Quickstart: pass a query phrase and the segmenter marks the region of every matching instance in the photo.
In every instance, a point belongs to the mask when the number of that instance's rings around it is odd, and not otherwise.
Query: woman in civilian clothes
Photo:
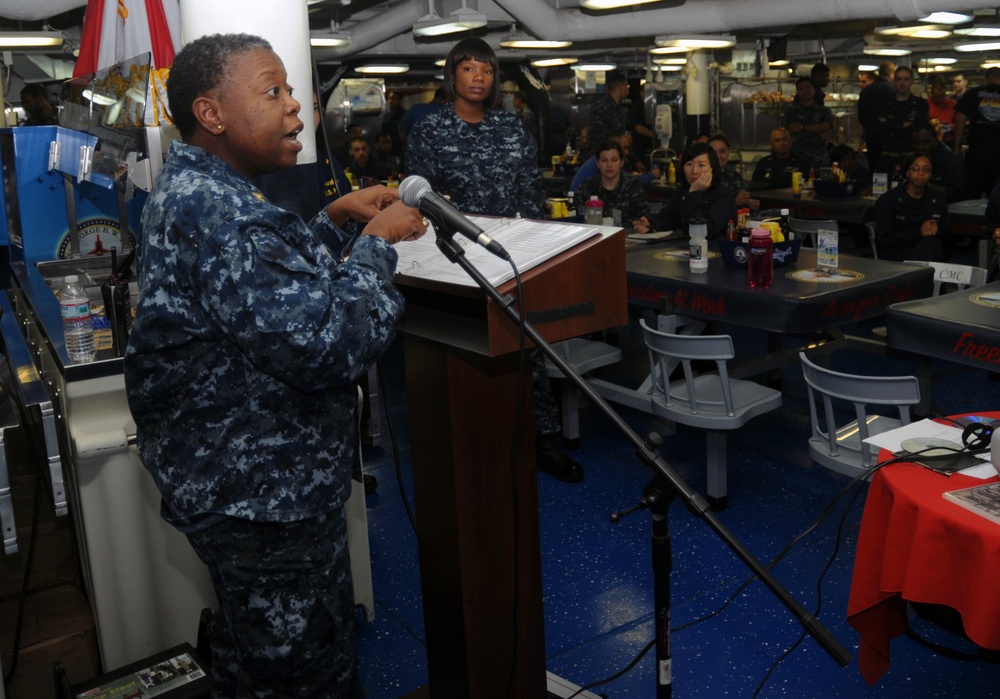
[[[715,151],[708,143],[692,143],[684,151],[680,160],[683,177],[680,188],[675,192],[658,218],[657,230],[687,229],[691,219],[699,216],[707,222],[709,240],[724,238],[728,222],[737,220],[737,208],[733,193],[723,184],[720,164]]]
[[[947,201],[944,191],[930,184],[932,176],[932,163],[925,155],[911,156],[904,164],[905,181],[880,197],[876,204],[876,244],[879,258],[889,260],[945,261],[948,256],[948,218]]]

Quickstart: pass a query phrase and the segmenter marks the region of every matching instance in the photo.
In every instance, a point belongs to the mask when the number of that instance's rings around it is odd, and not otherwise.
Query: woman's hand
[[[650,232],[652,227],[650,223],[646,217],[642,217],[632,222],[632,227],[637,232],[642,234]]]
[[[712,169],[706,169],[700,177],[691,184],[690,191],[704,191],[710,188],[712,183]]]
[[[341,226],[348,220],[364,222],[373,220],[378,214],[399,199],[398,189],[380,186],[368,187],[356,190],[337,198],[327,208],[328,215],[335,224]]]
[[[938,231],[938,225],[936,221],[932,220],[926,220],[921,226],[920,232],[923,237],[929,237],[937,235]]]
[[[372,218],[364,230],[364,234],[373,235],[380,237],[393,244],[406,240],[414,240],[419,238],[427,231],[429,224],[428,220],[422,216],[418,209],[409,207],[400,201],[396,201]]]

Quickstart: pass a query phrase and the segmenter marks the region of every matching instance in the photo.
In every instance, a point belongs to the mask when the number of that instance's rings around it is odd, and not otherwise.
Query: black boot
[[[556,438],[551,436],[537,436],[536,441],[536,458],[538,471],[548,473],[558,480],[566,482],[577,482],[584,479],[584,472],[581,465],[562,451],[558,445]]]

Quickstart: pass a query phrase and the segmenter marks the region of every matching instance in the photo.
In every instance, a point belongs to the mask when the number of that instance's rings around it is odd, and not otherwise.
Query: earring
[[[221,130],[223,127],[223,125],[219,124],[217,124],[217,129]]]

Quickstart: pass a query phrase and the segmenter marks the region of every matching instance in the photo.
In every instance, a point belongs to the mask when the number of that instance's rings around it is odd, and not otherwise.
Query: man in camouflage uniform
[[[785,124],[792,137],[792,152],[808,162],[818,178],[820,168],[829,166],[829,154],[827,148],[827,141],[834,124],[832,111],[815,100],[815,87],[811,78],[801,77],[796,82],[796,96],[793,102],[785,111]]]
[[[355,456],[357,383],[388,344],[404,301],[392,284],[397,256],[390,244],[427,230],[418,213],[398,202],[389,206],[390,190],[375,187],[338,198],[306,225],[299,217],[267,202],[252,178],[295,163],[302,125],[280,61],[263,39],[246,35],[211,35],[189,43],[175,58],[168,90],[173,116],[185,142],[174,142],[144,209],[138,259],[140,296],[125,358],[126,390],[137,429],[137,450],[163,496],[162,515],[185,534],[209,569],[220,606],[213,622],[213,697],[348,697],[354,667],[353,600],[343,504],[348,495]],[[363,236],[346,219],[363,217],[365,210],[372,215]]]
[[[627,132],[625,117],[621,103],[628,94],[628,85],[626,76],[619,71],[613,70],[606,73],[605,84],[605,95],[591,106],[589,117],[587,136],[591,154],[595,148],[604,143],[610,137]]]

